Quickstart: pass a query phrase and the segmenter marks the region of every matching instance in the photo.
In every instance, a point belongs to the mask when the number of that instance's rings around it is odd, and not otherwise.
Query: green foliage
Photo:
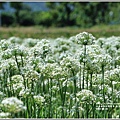
[[[120,11],[120,3],[118,3],[104,2],[104,4],[101,2],[69,2],[60,3],[62,2],[57,2],[55,3],[46,3],[47,7],[52,11],[56,10],[57,15],[56,22],[57,20],[57,25],[55,26],[64,26],[68,25],[68,26],[72,25],[76,25],[82,27],[90,27],[94,25],[101,24],[109,24],[113,19],[109,18],[111,17],[110,14],[111,11],[115,13],[113,14],[117,14],[115,17],[115,18],[119,18],[118,17],[118,11]],[[117,10],[117,13],[116,12]]]
[[[48,27],[51,26],[60,27],[71,26],[75,26],[87,28],[100,24],[107,24],[105,25],[112,24],[119,24],[120,22],[120,14],[119,16],[120,8],[120,3],[114,2],[116,3],[108,2],[103,2],[105,3],[99,2],[46,2],[46,6],[48,7],[48,11],[38,11],[36,12],[32,11],[30,7],[22,2],[10,2],[11,7],[15,9],[15,12],[13,13],[15,17],[14,24],[19,25],[29,26],[30,25],[39,25]],[[0,8],[1,10],[4,6],[4,2],[0,2]],[[8,24],[7,22],[6,25]],[[5,25],[5,22],[4,23]]]
[[[20,16],[19,24],[23,26],[27,26],[34,25],[33,17],[31,16],[33,16],[31,12],[25,10],[21,10],[23,11],[20,11],[19,18]]]
[[[74,20],[72,19],[71,18],[71,14],[73,10],[74,6],[74,3],[70,2],[64,2],[60,3],[49,3],[45,4],[49,7],[47,8],[50,8],[51,12],[51,16],[52,14],[54,16],[56,13],[56,18],[53,19],[57,19],[56,20],[57,25],[55,26],[70,26],[74,24]]]
[[[53,23],[53,16],[51,16],[51,12],[47,12],[44,11],[40,12],[36,12],[34,15],[34,21],[36,25],[40,25],[47,26],[47,27],[52,25]]]
[[[2,15],[2,25],[5,26],[9,26],[13,24],[14,24],[15,20],[15,16],[12,14],[4,12],[5,13],[2,13],[1,17]]]
[[[25,5],[21,2],[12,2],[10,3],[11,7],[15,9],[15,14],[14,12],[16,19],[16,24],[18,24],[18,26],[21,22],[21,18],[20,13],[22,9],[23,10],[26,11],[24,10],[29,11],[32,9],[26,5]],[[30,17],[27,16],[26,19],[28,19],[26,21],[27,21],[29,19],[30,22]],[[25,16],[28,15],[27,11],[26,14],[25,13],[21,13],[22,14],[24,14]],[[25,17],[24,17],[22,21],[22,22],[24,25],[23,21],[25,21],[24,18],[25,20]],[[26,23],[28,22],[26,22],[24,22]],[[29,23],[28,24],[29,26]]]
[[[120,22],[120,14],[119,16],[120,10],[120,3],[114,3],[114,7],[112,4],[111,8],[112,6],[112,9],[109,14],[110,17],[108,18],[111,24],[119,24]]]
[[[23,4],[22,2],[12,2],[10,3],[11,7],[15,8],[16,10],[20,10],[22,8]]]

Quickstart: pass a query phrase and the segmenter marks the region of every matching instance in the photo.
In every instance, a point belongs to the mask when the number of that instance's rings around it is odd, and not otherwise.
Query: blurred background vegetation
[[[0,32],[2,33],[0,36],[2,38],[8,37],[14,35],[12,36],[23,34],[19,37],[43,37],[43,35],[47,37],[51,37],[51,35],[53,35],[52,37],[56,37],[63,36],[68,37],[77,33],[81,31],[87,31],[97,35],[95,36],[99,37],[100,33],[101,35],[102,36],[119,35],[120,31],[118,25],[119,27],[120,21],[120,2],[0,2]],[[8,35],[6,34],[9,33]]]

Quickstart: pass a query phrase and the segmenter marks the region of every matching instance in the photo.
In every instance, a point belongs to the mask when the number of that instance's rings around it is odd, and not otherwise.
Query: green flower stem
[[[61,86],[59,80],[58,78],[58,80],[59,92],[60,92],[61,102],[63,99]],[[61,116],[64,116],[64,113],[62,113],[63,115]]]
[[[27,118],[31,117],[29,115],[30,111],[29,109],[29,105],[28,101],[29,103],[27,96],[25,99],[25,104],[27,108],[26,113],[26,118]]]
[[[13,96],[12,95],[12,87],[11,82],[11,78],[9,70],[9,69],[10,68],[6,69],[7,78],[9,78],[10,82],[10,84],[8,88],[7,86],[7,90],[9,94],[9,97]],[[6,80],[6,86],[8,83],[6,78]],[[13,91],[13,93],[14,93],[14,92]]]
[[[9,94],[9,90],[7,84],[7,72],[6,71],[8,70],[3,70],[3,91],[7,96],[7,97],[11,96]]]
[[[92,100],[92,112],[93,110],[92,118],[95,118],[95,113],[96,105],[95,102],[94,104]]]
[[[50,83],[48,78],[48,92],[50,88]]]
[[[15,56],[14,54],[15,59],[18,69],[20,75],[22,75],[24,82],[24,86],[26,89],[26,83],[24,75],[21,73],[20,66],[17,58],[17,54],[15,52]],[[22,62],[22,67],[23,65],[23,64]],[[21,61],[23,62],[23,60]]]
[[[80,92],[81,90],[81,71],[82,73],[81,66],[81,61],[80,64],[80,66],[79,70],[80,68],[79,72],[80,70],[79,76],[80,76],[79,80]]]
[[[21,72],[20,67],[17,57],[16,52],[15,55],[14,55],[17,66],[18,68],[20,74]]]
[[[89,116],[88,111],[89,113],[89,105],[90,104],[86,103],[86,114],[85,118],[88,118]]]
[[[41,112],[40,114],[41,109],[39,105],[38,106],[37,117],[37,118],[41,118]]]
[[[49,107],[50,113],[50,117],[48,118],[52,118],[53,114],[52,116],[53,113],[52,112],[52,95],[53,97],[52,88],[52,79],[50,77],[50,103]]]
[[[62,106],[62,113],[61,118],[64,118],[64,106],[66,97],[67,85],[67,81],[65,87],[66,88],[62,88],[60,84],[59,80],[58,78],[58,83],[60,91],[61,102]]]
[[[86,60],[85,62],[86,54],[86,45],[84,45],[84,55],[83,68],[83,78],[82,89],[84,89],[84,84],[85,74],[85,70]]]
[[[75,100],[75,104],[77,104],[76,107],[76,113],[75,117],[78,118],[79,118],[79,116],[78,105],[76,95],[77,91],[77,87],[76,83],[75,74],[73,70],[72,73],[74,78],[74,82],[73,80],[74,84],[74,94]]]
[[[74,82],[74,90],[75,102],[76,104],[76,98],[77,88],[76,84],[76,80],[75,77],[73,82]],[[73,70],[72,73],[74,78],[75,76],[75,74]]]
[[[90,75],[90,89],[92,92],[92,72]]]
[[[42,87],[42,89],[43,87],[42,92],[45,93],[45,89],[44,78],[43,74],[41,75]],[[48,83],[49,85],[49,82]]]
[[[24,66],[24,63],[22,54],[20,55],[21,59],[22,67]]]
[[[35,119],[37,117],[36,112],[37,114],[36,110],[36,106],[34,98],[32,96],[33,107],[34,109],[33,114]]]
[[[88,89],[88,84],[89,74],[87,70],[86,82],[87,82],[87,91]]]
[[[62,91],[64,92],[63,95],[64,96],[63,99],[64,99],[62,105],[63,106],[62,109],[64,108],[65,104],[66,97],[67,85],[67,81],[64,89],[63,87],[64,90]],[[66,77],[66,79],[67,79],[67,78]],[[63,111],[64,113],[64,110]]]
[[[111,79],[111,81],[112,93],[111,92],[112,98],[112,102],[114,99],[113,93],[114,89],[114,85],[112,83],[113,81]]]
[[[104,86],[104,65],[102,65],[102,82],[103,86],[102,84],[103,88],[102,86],[103,92],[103,98],[105,103],[105,99]]]

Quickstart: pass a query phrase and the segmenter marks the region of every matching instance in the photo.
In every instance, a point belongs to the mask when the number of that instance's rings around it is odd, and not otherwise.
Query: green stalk
[[[88,118],[88,117],[89,113],[88,115],[89,110],[89,106],[86,102],[86,118]]]
[[[19,56],[21,57],[22,67],[24,66],[24,63],[22,54]]]
[[[102,65],[102,78],[103,90],[103,94],[104,102],[105,104],[105,99],[104,86],[104,65]]]
[[[49,96],[49,107],[48,108],[49,109],[48,116],[50,118],[51,117],[51,111],[50,112],[51,108],[50,107],[51,107],[51,96]],[[49,90],[50,91],[50,82],[48,77],[48,92],[50,94]],[[44,86],[44,83],[43,83],[43,86]],[[44,82],[44,81],[43,82]],[[43,88],[44,89],[44,88]]]
[[[35,119],[36,117],[36,106],[34,98],[32,98],[33,102],[33,106],[34,108],[33,113]]]
[[[20,68],[20,67],[17,57],[16,52],[14,58],[15,56],[15,60],[19,71],[19,73],[21,73]]]
[[[39,118],[41,118],[40,109],[39,105],[38,107],[37,116]]]
[[[93,113],[92,118],[95,118],[95,113],[96,105],[95,102],[94,104],[92,100],[92,109]]]
[[[92,72],[90,75],[90,89],[92,92]]]
[[[80,76],[79,80],[80,90],[81,92],[81,62],[80,64],[80,72],[79,76]]]
[[[87,91],[88,89],[88,84],[89,74],[87,70],[87,75],[86,79],[87,85]]]
[[[114,85],[112,84],[112,80],[111,80],[112,92],[112,102],[114,100],[113,93],[114,89]]]
[[[36,94],[42,93],[42,82],[41,78],[39,78],[36,84]]]
[[[48,78],[48,93],[49,91],[50,87],[50,83]]]
[[[86,45],[84,45],[84,55],[83,68],[83,82],[82,87],[84,90],[84,83],[85,73],[85,69],[86,61],[85,63],[86,53]]]
[[[26,89],[26,84],[24,75],[22,74],[21,73],[20,67],[17,57],[16,52],[14,58],[15,56],[15,60],[18,68],[19,74],[22,75],[24,82],[24,86]],[[22,61],[22,67],[24,63],[23,64],[23,59]],[[22,59],[24,58],[20,58]]]
[[[35,80],[31,79],[31,92],[34,92],[34,81]]]
[[[61,86],[58,78],[58,83],[60,90],[60,94],[62,107],[62,113],[61,117],[64,118],[64,110],[65,98],[66,98],[65,95],[66,97],[67,86],[67,82],[64,90],[63,87],[61,90]],[[62,92],[66,91],[65,92],[65,93]]]
[[[29,107],[28,98],[25,98],[25,104],[27,108],[26,113],[26,118],[29,118],[29,114],[30,112]]]
[[[11,84],[11,78],[10,67],[7,69],[7,74],[10,81],[10,89],[9,90],[10,96],[15,96],[13,88],[13,84]]]
[[[50,114],[49,118],[52,118],[52,79],[50,77],[50,105],[49,106]]]
[[[9,94],[9,90],[7,86],[7,70],[3,70],[3,75],[4,73],[3,78],[3,91],[7,96],[7,97],[11,96]]]
[[[64,98],[62,105],[63,106],[62,109],[64,108],[65,104],[66,97],[67,85],[67,81],[64,89],[63,87],[64,91],[63,89],[64,92],[63,97],[64,95],[63,100]],[[63,111],[64,113],[64,110]]]
[[[74,91],[75,101],[76,105],[77,103],[76,108],[76,113],[75,117],[78,117],[79,118],[78,105],[76,97],[77,90],[76,79],[74,78]],[[73,77],[76,77],[75,76],[74,70],[73,72],[72,70]]]
[[[42,88],[43,86],[43,91],[41,92],[45,93],[45,89],[44,78],[43,73],[41,76],[42,86],[43,84]],[[48,83],[49,83],[49,82],[48,81]]]

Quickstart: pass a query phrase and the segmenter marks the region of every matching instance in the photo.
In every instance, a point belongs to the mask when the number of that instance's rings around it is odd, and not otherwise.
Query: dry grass
[[[103,26],[99,25],[101,26],[96,26],[89,28],[81,28],[71,27],[55,28],[52,27],[48,28],[41,27],[37,26],[33,27],[1,27],[0,30],[0,37],[1,39],[10,37],[14,36],[24,38],[32,37],[33,38],[41,38],[39,39],[46,38],[55,38],[63,36],[65,37],[69,37],[77,34],[81,32],[86,31],[91,33],[96,37],[103,37],[103,36],[107,37],[115,35],[115,36],[119,36],[120,34],[120,29],[119,25],[106,26],[102,25]]]

